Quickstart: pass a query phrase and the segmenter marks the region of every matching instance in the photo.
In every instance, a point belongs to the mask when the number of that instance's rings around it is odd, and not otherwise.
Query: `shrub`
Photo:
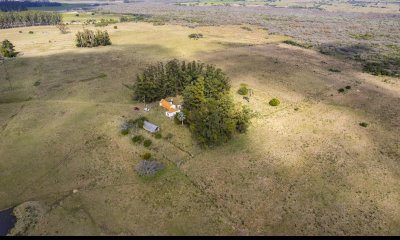
[[[19,33],[24,33],[21,31],[19,31]]]
[[[351,90],[351,86],[346,86],[345,88],[349,90],[350,88]]]
[[[278,99],[274,98],[269,101],[269,105],[273,106],[277,106],[281,103],[280,102]]]
[[[344,93],[345,89],[343,88],[339,88],[341,89],[338,89],[339,94],[340,93]]]
[[[332,72],[341,72],[341,70],[332,68],[329,68],[329,71]]]
[[[195,39],[196,40],[200,38],[203,38],[203,34],[199,33],[193,33],[187,36],[191,39]]]
[[[121,134],[123,135],[127,135],[129,133],[129,129],[121,129]]]
[[[161,139],[162,138],[162,134],[160,133],[156,133],[155,136],[156,139]]]
[[[369,124],[365,122],[362,122],[358,124],[363,127],[367,127]]]
[[[138,164],[137,164],[135,168],[139,175],[144,176],[153,176],[164,168],[164,164],[160,162],[156,161],[141,160]]]
[[[145,161],[146,160],[150,159],[152,155],[150,154],[152,153],[147,152],[143,154],[142,157]]]
[[[38,86],[42,83],[38,80],[34,82],[33,86]]]
[[[117,29],[118,29],[118,26],[115,26],[112,28]]]
[[[34,32],[32,31],[27,32],[30,34],[34,34]]]
[[[77,17],[81,16],[79,14],[75,14],[76,18]]]
[[[143,145],[148,148],[149,147],[152,145],[152,141],[147,139],[147,140],[144,141]]]
[[[132,137],[132,141],[135,143],[142,143],[144,139],[144,137],[140,135],[135,135],[137,136]]]
[[[0,46],[0,56],[6,57],[9,58],[15,57],[17,54],[17,53],[14,48],[14,45],[7,39],[3,41]]]
[[[247,95],[249,91],[249,89],[245,86],[241,86],[238,91],[238,94],[243,95]]]
[[[303,43],[298,42],[293,40],[286,40],[282,42],[289,45],[291,45],[307,49],[311,48],[312,46],[311,44]]]
[[[241,28],[248,31],[252,31],[252,29],[251,28],[246,26],[242,26]]]

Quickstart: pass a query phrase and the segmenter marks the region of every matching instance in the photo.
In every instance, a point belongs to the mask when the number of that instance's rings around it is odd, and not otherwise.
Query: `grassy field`
[[[0,209],[16,206],[16,214],[20,219],[12,234],[42,235],[146,235],[177,235],[320,234],[329,235],[400,234],[400,146],[398,137],[400,133],[400,83],[394,78],[373,76],[362,73],[359,65],[282,43],[287,37],[270,35],[266,30],[250,25],[251,32],[238,25],[212,26],[191,28],[174,25],[155,26],[150,23],[121,23],[101,28],[110,32],[112,46],[78,50],[74,45],[74,33],[82,29],[82,25],[70,25],[70,33],[62,34],[52,26],[0,30],[1,37],[12,41],[21,55],[16,59],[1,65],[2,73],[6,67],[10,81],[0,76]],[[215,149],[201,150],[191,137],[188,129],[166,118],[155,102],[150,112],[143,112],[143,103],[132,102],[129,86],[134,82],[135,76],[149,64],[172,58],[199,60],[219,66],[231,77],[234,100],[248,105],[258,113],[248,134],[235,137],[234,141]],[[118,133],[123,120],[143,115],[160,126],[162,135],[173,134],[171,139],[157,139],[142,130],[131,134],[140,134],[154,142],[150,149],[134,144],[129,138]],[[133,170],[144,152],[151,152],[155,158],[166,164],[166,169],[154,179],[143,179]],[[241,83],[246,83],[255,91],[248,104],[236,93]],[[205,37],[196,41],[188,38],[190,33],[202,33]],[[278,98],[282,103],[277,107],[268,106],[268,100]],[[337,90],[346,86],[352,86],[342,94]],[[368,122],[368,128],[360,127],[359,122]],[[141,111],[132,111],[136,105]],[[339,69],[340,73],[328,70]]]

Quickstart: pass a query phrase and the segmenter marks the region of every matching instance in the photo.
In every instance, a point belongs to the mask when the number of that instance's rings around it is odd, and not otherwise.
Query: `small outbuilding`
[[[158,126],[151,123],[147,121],[144,121],[143,128],[148,131],[152,133],[158,132],[160,130],[160,126],[159,128]]]

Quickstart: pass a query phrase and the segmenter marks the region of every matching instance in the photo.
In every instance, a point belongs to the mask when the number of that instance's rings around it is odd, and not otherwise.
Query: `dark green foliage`
[[[11,58],[16,56],[17,54],[17,52],[15,52],[14,45],[7,39],[3,41],[0,46],[0,55],[4,57]]]
[[[345,87],[347,90],[351,89],[351,85],[350,87],[349,85]]]
[[[127,135],[129,133],[129,129],[121,129],[121,134],[123,135]]]
[[[228,78],[218,69],[211,65],[206,65],[194,61],[189,63],[181,62],[175,59],[167,62],[166,64],[160,63],[150,66],[145,69],[143,73],[137,76],[137,79],[134,85],[134,96],[135,100],[150,102],[159,100],[169,96],[175,96],[182,93],[186,86],[193,84],[200,78],[208,81],[208,84],[205,84],[205,92],[210,95],[215,94],[222,94],[230,89],[230,87]]]
[[[387,57],[379,61],[370,62],[366,62],[363,67],[363,71],[370,73],[373,75],[382,75],[387,76],[400,77],[400,54],[397,56]]]
[[[132,137],[132,141],[135,143],[142,143],[144,141],[144,137],[140,135],[135,135],[137,136]]]
[[[312,48],[312,45],[311,44],[303,43],[298,42],[293,40],[286,40],[282,42],[289,45],[291,45],[307,49]]]
[[[81,16],[79,14],[75,14],[76,18],[77,17]]]
[[[241,28],[248,31],[252,31],[252,29],[251,28],[246,26],[242,26]]]
[[[184,99],[183,108],[184,120],[189,126],[190,131],[202,146],[215,146],[227,141],[233,137],[235,133],[244,133],[247,129],[252,116],[251,111],[247,108],[235,106],[229,92],[230,90],[230,84],[229,80],[223,72],[211,65],[206,65],[196,62],[187,63],[175,60],[171,60],[167,64],[159,63],[145,69],[144,73],[138,76],[134,88],[136,100],[142,100],[145,98],[147,102],[161,99],[170,96],[182,94]],[[176,121],[182,124],[182,120],[176,117]]]
[[[238,91],[238,94],[243,95],[247,95],[249,91],[249,89],[245,86],[241,86]]]
[[[117,29],[118,29],[118,26],[115,26],[112,28]]]
[[[90,47],[104,46],[111,45],[111,43],[108,32],[107,31],[103,31],[97,30],[97,32],[91,31],[93,30],[84,29],[84,31],[82,32],[78,32],[76,35],[76,46],[79,47],[87,47],[92,48]]]
[[[281,103],[280,102],[278,99],[274,98],[270,100],[269,103],[270,106],[277,106]]]
[[[0,12],[0,29],[8,28],[21,27],[31,26],[44,25],[54,25],[58,24],[62,22],[62,17],[61,13],[54,12],[36,11],[25,11],[21,12]]]
[[[329,68],[329,71],[332,72],[341,72],[341,70],[332,68]]]
[[[345,89],[343,88],[341,88],[339,89],[338,90],[339,93],[344,93],[345,91]]]
[[[152,141],[148,139],[144,141],[143,145],[148,148],[149,147],[152,145]]]
[[[362,122],[358,124],[363,127],[367,127],[369,124],[365,122]]]
[[[152,156],[151,153],[147,152],[143,154],[142,157],[144,160],[149,160],[151,157]]]
[[[199,40],[197,39],[203,38],[203,34],[199,33],[194,33],[187,36],[191,39],[192,39]]]
[[[34,32],[32,31],[27,32],[30,34],[34,34]]]
[[[35,81],[33,85],[34,86],[39,86],[41,83],[39,80],[37,81]]]
[[[161,133],[157,133],[153,136],[157,139],[161,139],[162,138],[162,134]]]

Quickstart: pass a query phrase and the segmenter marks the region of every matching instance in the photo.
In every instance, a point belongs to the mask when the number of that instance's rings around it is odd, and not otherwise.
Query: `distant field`
[[[9,75],[0,73],[0,209],[16,206],[26,221],[13,230],[13,234],[40,235],[78,235],[89,234],[112,235],[261,235],[265,234],[284,235],[302,234],[307,235],[398,235],[400,227],[400,148],[398,139],[400,126],[400,84],[397,78],[372,76],[361,72],[360,64],[321,54],[316,51],[281,43],[291,37],[273,35],[262,26],[245,25],[198,26],[193,28],[178,25],[133,22],[113,24],[102,28],[110,33],[113,46],[79,50],[74,45],[74,34],[84,28],[81,24],[69,24],[70,34],[61,34],[55,26],[45,26],[0,30],[0,37],[10,39],[21,54],[14,60],[1,65],[2,73],[6,67]],[[143,103],[133,102],[130,87],[135,80],[135,76],[151,63],[171,59],[198,60],[220,66],[232,81],[232,93],[236,101],[247,105],[257,113],[249,132],[216,149],[199,149],[187,129],[166,118],[157,103],[151,103],[151,112],[143,112]],[[142,130],[134,132],[154,141],[150,149],[136,145],[128,137],[120,134],[119,127],[123,120],[144,116],[160,126],[162,135],[173,134],[171,139],[158,139]],[[133,169],[145,152],[150,152],[167,167],[162,174],[153,179],[142,179]],[[65,21],[82,21],[94,17],[105,17],[109,14],[65,13]],[[241,83],[247,83],[254,91],[249,103],[236,93]],[[280,99],[281,106],[271,107],[267,102],[274,97]],[[202,33],[205,37],[196,41],[188,38],[190,33]],[[368,127],[359,126],[360,122],[368,122]],[[337,90],[349,86],[343,93]],[[97,29],[89,24],[88,29]]]

